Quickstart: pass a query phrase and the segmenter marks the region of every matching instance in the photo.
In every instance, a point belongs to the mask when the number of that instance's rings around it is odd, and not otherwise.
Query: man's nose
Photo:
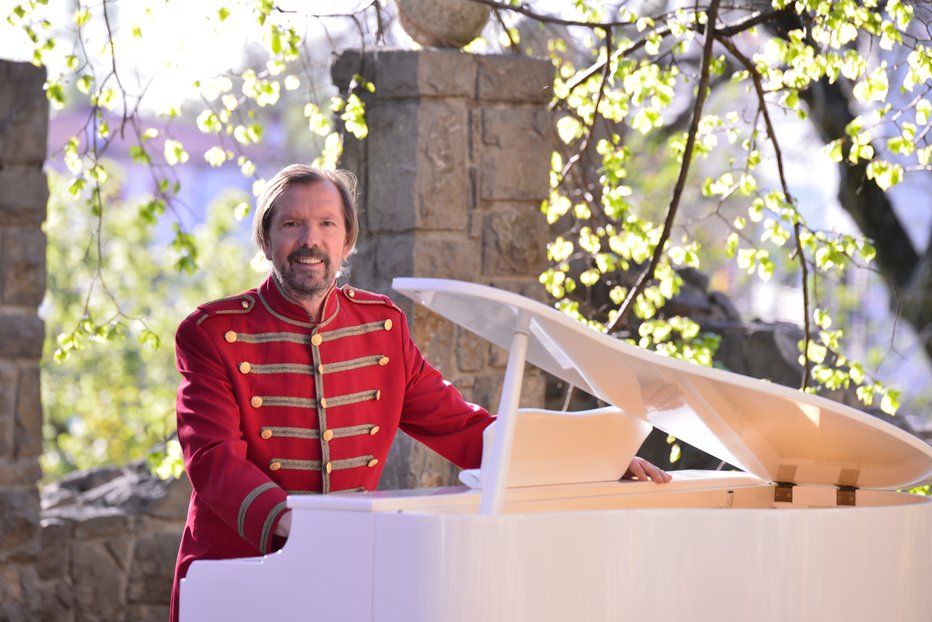
[[[317,245],[320,240],[320,227],[318,227],[313,224],[306,224],[302,230],[302,243],[309,248],[312,248]]]

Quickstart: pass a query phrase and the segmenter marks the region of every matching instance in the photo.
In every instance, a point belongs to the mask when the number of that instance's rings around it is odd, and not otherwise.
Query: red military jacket
[[[180,324],[176,337],[177,365],[182,377],[177,400],[178,437],[183,449],[185,468],[193,489],[176,567],[171,619],[177,619],[178,584],[194,560],[256,556],[273,550],[273,533],[283,513],[288,494],[375,490],[398,427],[463,468],[480,466],[483,429],[493,420],[486,411],[468,402],[428,364],[410,338],[405,316],[387,297],[348,287],[332,289],[325,302],[322,322],[312,323],[305,309],[284,296],[271,276],[257,289],[201,306]]]

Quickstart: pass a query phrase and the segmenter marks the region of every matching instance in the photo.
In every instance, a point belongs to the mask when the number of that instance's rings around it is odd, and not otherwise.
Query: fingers
[[[629,467],[626,475],[637,479],[640,481],[646,481],[649,479],[656,483],[666,483],[672,480],[672,476],[668,473],[649,462],[636,456],[632,461]]]

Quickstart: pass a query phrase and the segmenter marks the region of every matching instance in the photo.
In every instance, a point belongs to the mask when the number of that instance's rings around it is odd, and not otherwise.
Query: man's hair
[[[263,251],[268,241],[268,235],[272,211],[283,193],[289,188],[296,185],[309,185],[326,181],[332,182],[340,193],[347,239],[346,244],[351,253],[355,248],[359,231],[356,201],[357,189],[357,181],[353,174],[344,170],[325,170],[302,164],[292,164],[283,168],[268,182],[258,199],[253,221],[253,240]]]

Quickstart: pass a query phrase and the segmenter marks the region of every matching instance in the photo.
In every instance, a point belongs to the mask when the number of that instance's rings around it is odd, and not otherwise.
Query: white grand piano
[[[514,294],[475,284],[435,279],[395,279],[394,289],[510,352],[497,421],[488,431],[481,469],[461,476],[468,486],[421,490],[288,497],[293,513],[292,535],[283,550],[262,558],[195,562],[181,585],[180,622],[251,620],[458,622],[523,621],[864,621],[929,622],[932,618],[932,498],[894,491],[932,478],[932,448],[894,426],[843,405],[777,385],[656,355],[588,329],[553,309]],[[744,472],[675,471],[670,484],[618,480],[653,425],[738,467]],[[604,400],[612,406],[583,414],[517,410],[524,367],[527,361]]]

